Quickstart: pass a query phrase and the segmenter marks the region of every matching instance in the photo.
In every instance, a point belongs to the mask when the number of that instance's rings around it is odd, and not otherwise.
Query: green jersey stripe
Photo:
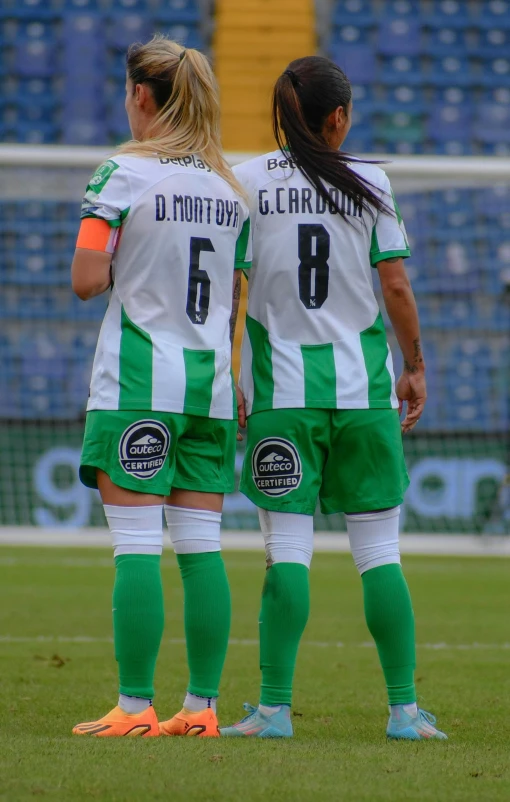
[[[215,376],[215,350],[196,350],[183,348],[185,368],[186,384],[183,414],[204,414],[204,409],[209,414],[212,399],[213,383]]]
[[[334,358],[333,345],[329,343],[317,345],[300,345],[303,359],[305,390],[305,407],[310,408],[329,408],[336,405],[336,370]]]
[[[152,404],[153,346],[151,336],[131,321],[122,305],[121,312],[121,331],[119,377],[119,410],[151,410]]]
[[[379,252],[376,256],[371,254],[371,264],[373,268],[380,262],[388,259],[397,257],[406,258],[410,257],[410,249],[404,249],[400,250]]]
[[[388,357],[388,349],[384,324],[381,313],[379,313],[373,325],[360,333],[361,346],[368,378],[368,394],[369,408],[391,408],[391,401],[392,383],[391,376],[386,365],[386,361]]]
[[[236,243],[235,254],[235,269],[247,269],[251,266],[251,262],[245,262],[248,247],[250,231],[250,221],[248,217],[243,224],[241,231]]]
[[[274,387],[272,360],[272,350],[267,330],[256,320],[247,315],[246,320],[246,327],[252,350],[252,371],[254,386],[254,392],[253,411],[270,409],[273,407]]]

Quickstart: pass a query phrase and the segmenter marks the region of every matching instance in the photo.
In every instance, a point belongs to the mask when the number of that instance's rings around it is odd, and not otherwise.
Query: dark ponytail
[[[331,112],[341,106],[347,114],[352,92],[349,81],[343,71],[332,61],[324,57],[312,56],[294,60],[278,79],[273,90],[272,117],[274,135],[280,149],[288,154],[293,162],[327,203],[345,218],[345,212],[330,195],[324,181],[333,186],[371,214],[374,207],[379,211],[388,212],[387,207],[370,183],[350,168],[351,157],[330,147],[322,134],[324,123]]]

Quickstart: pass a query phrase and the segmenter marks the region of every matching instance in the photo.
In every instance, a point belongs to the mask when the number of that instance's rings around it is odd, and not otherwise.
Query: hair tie
[[[185,49],[184,47],[179,56],[179,62],[181,62],[184,58],[186,54],[186,47]]]
[[[289,77],[294,88],[296,88],[300,85],[300,81],[298,77],[292,70],[288,69],[286,70],[285,70],[283,74],[288,76]]]

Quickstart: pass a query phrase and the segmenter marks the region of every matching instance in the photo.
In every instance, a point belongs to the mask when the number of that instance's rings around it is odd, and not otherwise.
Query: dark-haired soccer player
[[[313,546],[313,517],[318,497],[324,514],[344,512],[354,560],[362,577],[367,625],[376,643],[387,686],[390,712],[387,734],[391,739],[447,738],[435,726],[435,718],[417,707],[414,681],[415,639],[413,610],[399,555],[399,507],[408,484],[400,431],[409,432],[419,420],[427,397],[417,309],[402,260],[410,255],[403,223],[386,174],[375,164],[359,162],[339,150],[350,128],[352,103],[350,83],[340,68],[324,57],[308,57],[293,61],[275,83],[272,122],[279,150],[240,165],[234,172],[249,194],[254,233],[254,258],[249,280],[249,308],[243,350],[241,383],[248,416],[248,440],[241,489],[257,505],[266,545],[267,567],[260,617],[260,663],[263,675],[260,702],[241,722],[220,731],[226,736],[284,737],[292,735],[290,708],[294,669],[299,643],[309,615],[309,570]],[[386,307],[404,357],[404,371],[396,385],[383,321],[372,286],[372,269],[378,269]],[[398,406],[407,401],[407,413],[401,427]]]

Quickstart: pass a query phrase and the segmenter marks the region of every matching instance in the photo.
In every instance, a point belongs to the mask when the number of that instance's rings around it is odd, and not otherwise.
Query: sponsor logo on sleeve
[[[302,478],[302,469],[300,457],[296,447],[290,441],[280,438],[266,438],[257,444],[252,454],[252,470],[254,482],[258,490],[270,497],[279,497],[287,494],[298,487]]]
[[[150,479],[156,475],[163,466],[169,450],[170,440],[170,434],[166,426],[159,421],[151,420],[141,420],[131,425],[124,431],[119,444],[119,461],[124,471],[128,474],[142,480]]]
[[[114,171],[120,166],[111,160],[106,160],[96,171],[89,182],[88,188],[97,194],[100,193],[110,178]]]

